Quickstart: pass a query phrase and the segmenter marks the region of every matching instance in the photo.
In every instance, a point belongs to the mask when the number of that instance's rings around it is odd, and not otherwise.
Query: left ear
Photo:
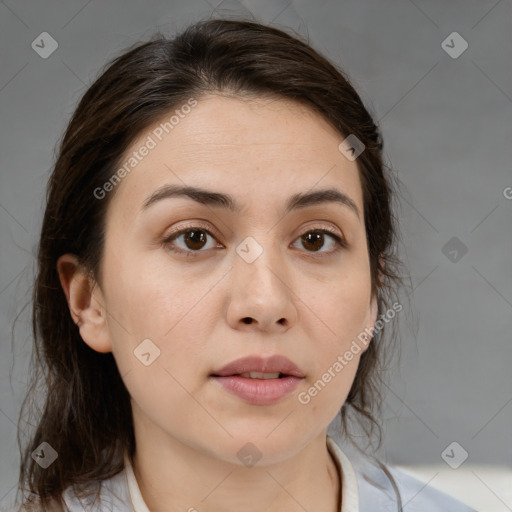
[[[363,330],[362,334],[364,334],[365,340],[363,344],[362,351],[364,352],[368,347],[371,342],[376,321],[377,320],[378,310],[377,293],[372,298],[369,305],[363,326]]]
[[[384,278],[382,270],[378,270],[378,286],[374,296],[372,297],[366,321],[369,322],[365,326],[369,328],[375,326],[377,320],[378,312],[378,303],[377,298],[380,290],[384,285]],[[385,269],[386,264],[384,258],[381,256],[379,256],[379,262],[382,269]],[[373,335],[373,328],[372,331]]]
[[[378,309],[377,294],[376,294],[371,298],[371,303],[369,308],[369,312],[370,326],[374,328],[377,319]]]
[[[367,349],[373,337],[373,334],[378,314],[378,300],[377,302],[378,291],[383,284],[383,278],[382,271],[378,271],[378,288],[375,294],[372,296],[365,319],[363,327],[364,333],[367,337],[365,341],[365,345],[363,348],[363,352]],[[381,255],[379,258],[379,262],[382,268],[385,268],[385,260]]]

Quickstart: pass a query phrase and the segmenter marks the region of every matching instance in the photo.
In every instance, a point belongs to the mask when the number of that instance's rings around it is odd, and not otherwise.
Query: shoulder
[[[104,512],[107,510],[110,512],[132,512],[131,504],[126,478],[126,470],[124,469],[112,477],[101,481],[95,481],[87,488],[85,492],[79,491],[73,486],[68,486],[62,493],[60,499],[53,499],[43,508],[39,499],[35,498],[33,502],[28,504],[9,509],[8,512]]]
[[[451,496],[428,485],[428,483],[423,482],[405,473],[392,466],[386,466],[387,471],[391,474],[395,481],[398,489],[401,495],[401,499],[404,512],[429,512],[450,510],[450,512],[476,512],[475,510]]]
[[[366,457],[361,453],[344,446],[343,450],[353,469],[357,482],[359,502],[358,512],[373,512],[377,510],[381,512],[395,512],[399,510],[405,512],[456,512],[476,512],[475,510],[456,499],[436,489],[392,466],[370,457]]]
[[[448,510],[452,512],[476,512],[475,510],[456,499],[403,472],[392,466],[381,462],[375,463],[367,461],[360,466],[360,471],[356,471],[360,492],[360,512],[366,512],[374,509],[377,504],[380,510],[397,510],[396,505],[402,505],[398,509],[407,512],[443,512]]]
[[[60,500],[56,499],[52,499],[46,506],[43,510],[40,500],[35,500],[32,503],[18,506],[18,507],[11,508],[8,512],[69,512],[69,511],[65,504]]]

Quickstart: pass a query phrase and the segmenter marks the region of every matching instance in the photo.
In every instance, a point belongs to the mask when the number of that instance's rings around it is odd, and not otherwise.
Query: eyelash
[[[197,257],[199,253],[207,251],[203,250],[194,251],[181,249],[174,246],[170,243],[180,236],[190,231],[198,230],[203,231],[215,239],[215,235],[211,233],[211,231],[205,227],[200,225],[192,225],[181,229],[163,240],[163,245],[170,251],[180,254],[184,254],[188,257]],[[333,255],[348,247],[348,245],[344,239],[333,230],[326,228],[313,228],[305,231],[296,238],[297,240],[306,234],[314,232],[317,233],[327,234],[333,238],[336,244],[336,248],[328,252],[317,253],[309,251],[309,256],[315,258],[321,258]]]

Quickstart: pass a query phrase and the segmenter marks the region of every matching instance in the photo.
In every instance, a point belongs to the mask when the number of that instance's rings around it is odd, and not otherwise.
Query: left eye
[[[191,226],[183,229],[173,234],[164,240],[164,244],[172,251],[180,253],[186,253],[187,256],[195,256],[194,253],[201,252],[215,247],[215,243],[210,243],[209,248],[207,238],[210,237],[214,240],[216,239],[209,230],[199,226]],[[314,229],[305,232],[298,237],[294,245],[300,241],[304,247],[312,249],[307,252],[334,253],[347,246],[344,239],[337,234],[327,229]],[[331,249],[326,251],[319,251],[325,244],[325,237],[331,238]],[[180,247],[171,242],[179,241],[183,237],[184,246]]]
[[[346,246],[344,240],[337,234],[325,229],[316,229],[305,232],[296,240],[301,242],[304,246],[308,245],[314,249],[312,252],[321,252],[316,249],[317,249],[324,245],[325,236],[330,237],[331,239],[331,250],[321,251],[322,252],[333,253]]]

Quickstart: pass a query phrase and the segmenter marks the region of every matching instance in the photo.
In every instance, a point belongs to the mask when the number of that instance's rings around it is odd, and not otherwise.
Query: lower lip
[[[228,376],[224,377],[218,376],[212,376],[212,378],[219,382],[224,388],[248,403],[256,405],[269,405],[277,402],[294,391],[302,379],[294,376],[287,376],[282,378],[272,379],[255,379],[238,376]]]

